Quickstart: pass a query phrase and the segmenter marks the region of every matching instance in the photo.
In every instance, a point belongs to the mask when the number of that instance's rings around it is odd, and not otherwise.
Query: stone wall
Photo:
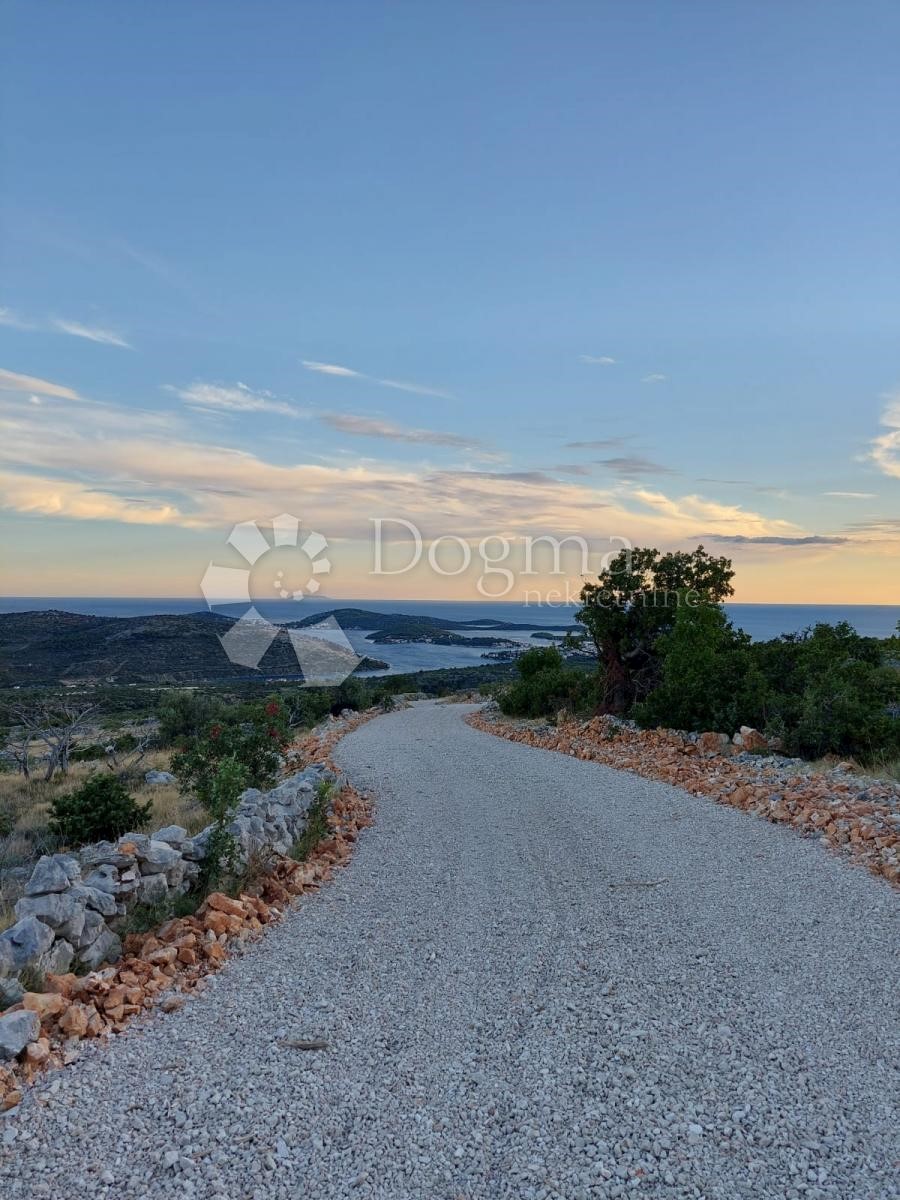
[[[198,875],[213,826],[190,838],[183,828],[172,825],[150,834],[126,834],[117,841],[94,844],[74,853],[41,857],[14,909],[18,921],[0,935],[0,1006],[15,1002],[22,989],[17,979],[27,968],[58,974],[72,969],[93,970],[105,962],[116,961],[122,950],[117,929],[130,909],[139,904],[155,904],[188,892]],[[318,763],[288,777],[268,792],[250,788],[243,793],[230,829],[236,840],[242,865],[253,855],[270,851],[286,854],[306,827],[308,811],[321,782],[336,780],[333,771]]]

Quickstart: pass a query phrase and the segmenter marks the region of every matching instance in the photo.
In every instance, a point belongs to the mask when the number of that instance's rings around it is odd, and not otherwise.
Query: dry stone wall
[[[128,833],[115,842],[99,842],[75,853],[43,856],[36,865],[15,910],[17,922],[0,935],[0,1003],[15,1004],[23,990],[19,977],[28,970],[61,974],[73,968],[90,971],[119,957],[122,947],[117,928],[135,905],[156,904],[188,892],[196,879],[212,833],[211,825],[192,838],[181,826],[170,825],[150,835]],[[332,769],[318,763],[286,778],[270,791],[245,790],[230,829],[235,838],[241,863],[267,851],[286,854],[303,831],[319,784],[337,779]]]

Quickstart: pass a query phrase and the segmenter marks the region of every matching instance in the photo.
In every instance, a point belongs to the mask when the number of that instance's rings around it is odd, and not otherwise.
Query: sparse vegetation
[[[322,781],[317,788],[315,800],[308,810],[306,827],[302,835],[293,843],[290,856],[298,861],[305,861],[316,847],[329,834],[327,818],[333,785],[328,781]]]

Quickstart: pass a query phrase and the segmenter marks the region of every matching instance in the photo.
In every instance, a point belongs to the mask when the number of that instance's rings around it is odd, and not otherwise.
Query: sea
[[[299,600],[267,600],[254,602],[258,612],[272,622],[292,621],[337,608],[353,608],[385,613],[400,613],[463,621],[493,620],[521,623],[524,629],[497,632],[497,636],[526,645],[546,644],[531,636],[542,631],[561,632],[575,624],[576,606],[552,606],[500,601],[471,602],[461,601],[340,599],[320,597]],[[767,640],[785,633],[799,632],[817,623],[849,622],[861,635],[883,638],[895,634],[900,616],[900,605],[730,604],[725,605],[730,620],[756,640]],[[0,614],[55,609],[88,615],[127,617],[207,611],[200,598],[0,597]],[[389,662],[388,674],[484,664],[490,660],[482,648],[421,643],[374,645],[366,639],[367,630],[348,630],[347,636],[356,651]],[[214,609],[224,615],[241,616],[247,606],[225,605]]]

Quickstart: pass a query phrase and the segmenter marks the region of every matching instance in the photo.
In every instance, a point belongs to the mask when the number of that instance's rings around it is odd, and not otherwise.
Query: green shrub
[[[779,729],[788,752],[815,759],[828,753],[855,757],[865,762],[900,752],[900,720],[889,711],[900,701],[900,675],[888,662],[885,644],[858,634],[847,622],[834,625],[819,624],[801,634],[784,636],[753,648],[767,681],[767,715],[769,724]]]
[[[71,793],[55,797],[50,804],[49,830],[69,845],[81,845],[103,840],[113,840],[125,832],[139,830],[149,822],[152,806],[150,802],[143,805],[137,803],[126,789],[120,778],[112,774],[95,774],[89,776],[80,787]]]
[[[366,688],[359,680],[352,677],[342,682],[338,688],[334,691],[330,709],[333,715],[337,715],[344,709],[348,708],[357,711],[365,709],[368,703]]]
[[[713,729],[729,732],[746,723],[779,738],[788,753],[814,759],[829,753],[868,762],[900,752],[900,719],[890,713],[900,698],[900,675],[887,661],[890,643],[860,636],[848,623],[820,624],[807,631],[756,644],[733,628],[718,605],[681,608],[671,631],[657,639],[656,650],[661,660],[661,680],[644,701],[634,706],[631,714],[644,726],[658,725],[691,730]]]
[[[204,895],[213,890],[227,877],[234,874],[237,868],[238,848],[235,837],[228,829],[237,808],[240,796],[247,784],[247,770],[235,757],[221,759],[216,765],[207,801],[207,808],[214,820],[197,882],[197,890]]]
[[[535,647],[524,652],[516,661],[519,678],[501,690],[497,697],[501,710],[507,715],[519,717],[554,717],[561,709],[581,714],[593,711],[597,706],[599,694],[598,677],[580,670],[567,668],[557,647]]]
[[[209,811],[214,801],[214,788],[219,765],[223,760],[232,759],[244,770],[245,786],[264,788],[271,786],[276,777],[281,753],[289,741],[286,710],[279,699],[272,698],[266,701],[236,706],[224,711],[221,716],[173,757],[171,767],[184,791],[192,793]]]
[[[164,746],[183,746],[202,734],[211,724],[222,716],[223,708],[222,702],[216,697],[199,691],[176,691],[165,696],[158,708],[160,744]]]
[[[756,725],[762,719],[765,684],[753,661],[749,636],[734,629],[723,610],[717,605],[702,604],[679,607],[672,630],[658,638],[655,648],[662,661],[660,684],[644,700],[633,707],[631,715],[643,726],[663,726],[685,730],[735,730],[741,723]]]

